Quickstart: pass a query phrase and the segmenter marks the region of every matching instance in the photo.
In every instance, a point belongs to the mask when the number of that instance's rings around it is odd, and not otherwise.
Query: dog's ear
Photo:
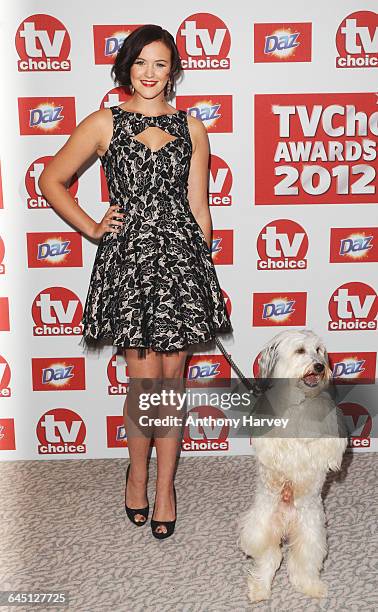
[[[326,369],[326,375],[328,380],[330,380],[332,377],[332,370],[330,366],[328,353],[324,344],[321,344],[321,350],[325,365]]]
[[[271,344],[262,349],[258,362],[259,368],[259,378],[269,378],[272,373],[278,358],[278,342]]]

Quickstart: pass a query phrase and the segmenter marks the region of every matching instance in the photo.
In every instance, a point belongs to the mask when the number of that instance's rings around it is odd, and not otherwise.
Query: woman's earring
[[[166,97],[169,97],[170,94],[172,89],[172,83],[170,79],[169,78],[166,88]]]
[[[129,89],[131,93],[131,95],[133,95],[135,90],[134,86],[131,84],[129,85]]]

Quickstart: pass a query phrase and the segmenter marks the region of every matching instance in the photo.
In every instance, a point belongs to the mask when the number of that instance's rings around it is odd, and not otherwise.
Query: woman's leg
[[[178,426],[173,428],[167,427],[162,428],[167,433],[163,437],[158,434],[155,438],[155,442],[157,457],[157,480],[156,487],[155,508],[153,518],[155,520],[170,521],[175,519],[175,510],[173,488],[173,483],[175,470],[181,444],[181,434],[182,428]],[[162,389],[171,390],[182,393],[185,391],[183,377],[187,351],[181,351],[174,353],[162,353]],[[159,406],[159,417],[163,417],[167,415],[176,415],[185,419],[184,411],[177,412],[175,402],[169,406]],[[160,525],[156,528],[156,532],[166,533],[167,529],[164,525]]]
[[[127,363],[130,382],[128,395],[125,401],[123,414],[127,437],[130,462],[130,469],[127,488],[127,498],[124,502],[131,508],[144,508],[147,504],[146,490],[147,478],[147,462],[151,439],[148,428],[138,426],[138,417],[144,413],[139,410],[139,394],[141,390],[141,379],[150,379],[151,385],[147,385],[145,392],[160,392],[162,372],[162,358],[160,353],[147,349],[145,357],[138,357],[138,349],[124,349]],[[138,514],[134,516],[136,521],[146,521],[142,515]],[[150,415],[150,410],[144,414]]]

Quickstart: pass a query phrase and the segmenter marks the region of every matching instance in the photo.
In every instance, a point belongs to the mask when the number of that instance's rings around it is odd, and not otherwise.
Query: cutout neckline
[[[176,112],[157,115],[153,116],[149,115],[145,115],[139,112],[135,111],[130,111],[126,109],[121,108],[118,104],[117,108],[123,112],[131,114],[139,115],[145,118],[156,118],[174,115],[178,115],[181,112],[179,108]]]

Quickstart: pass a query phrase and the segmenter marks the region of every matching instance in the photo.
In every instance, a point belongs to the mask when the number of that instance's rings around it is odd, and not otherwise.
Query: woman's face
[[[130,71],[131,82],[135,89],[135,93],[137,93],[141,96],[148,99],[152,99],[158,96],[163,90],[168,80],[171,66],[171,55],[170,50],[162,41],[154,41],[144,47],[132,65]]]

